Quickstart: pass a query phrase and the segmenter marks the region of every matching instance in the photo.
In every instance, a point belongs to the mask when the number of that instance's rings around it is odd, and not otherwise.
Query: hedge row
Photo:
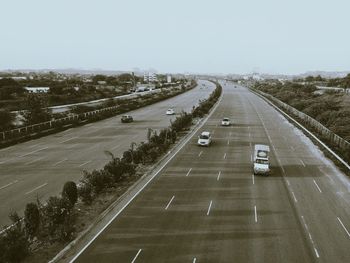
[[[132,143],[131,148],[123,153],[120,158],[116,157],[110,152],[105,152],[110,155],[111,159],[101,170],[94,170],[91,172],[84,171],[83,175],[78,184],[70,181],[65,183],[62,192],[60,196],[50,196],[46,203],[41,203],[38,199],[36,203],[28,203],[25,208],[23,220],[15,213],[11,214],[10,218],[14,224],[12,227],[6,229],[0,237],[0,262],[22,262],[30,253],[32,243],[41,243],[68,242],[75,237],[75,205],[79,200],[86,205],[90,205],[99,195],[109,189],[113,189],[125,181],[136,175],[136,170],[142,164],[152,164],[169,149],[171,145],[175,143],[178,133],[186,129],[192,125],[193,118],[202,116],[208,112],[221,95],[221,86],[216,82],[217,87],[208,99],[200,102],[199,106],[193,109],[192,113],[188,113],[184,112],[174,120],[168,128],[153,133],[149,132],[148,141],[138,145]]]

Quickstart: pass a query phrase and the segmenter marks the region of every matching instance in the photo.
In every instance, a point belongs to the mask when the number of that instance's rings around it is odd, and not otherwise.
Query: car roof
[[[269,153],[270,149],[268,145],[256,144],[254,148],[256,149],[254,150],[257,150],[268,151]]]
[[[208,135],[209,137],[210,133],[211,132],[205,131],[204,131],[200,134],[203,135]]]

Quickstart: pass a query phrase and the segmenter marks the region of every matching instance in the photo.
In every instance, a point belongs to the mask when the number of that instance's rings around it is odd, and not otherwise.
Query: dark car
[[[133,117],[129,115],[123,115],[121,118],[121,122],[124,123],[128,123],[133,122]]]

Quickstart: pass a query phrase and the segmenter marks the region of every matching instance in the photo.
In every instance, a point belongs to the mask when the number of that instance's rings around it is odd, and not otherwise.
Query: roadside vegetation
[[[65,183],[60,196],[51,196],[44,202],[39,200],[26,204],[23,218],[19,217],[16,212],[11,213],[10,218],[13,223],[12,227],[7,228],[0,236],[0,262],[47,262],[69,242],[96,220],[96,217],[142,176],[154,164],[174,145],[179,137],[189,130],[194,118],[203,117],[212,107],[219,98],[222,91],[220,84],[216,83],[216,88],[208,99],[201,101],[198,107],[194,108],[191,113],[182,112],[167,128],[157,131],[148,131],[148,141],[138,144],[132,143],[129,150],[125,151],[119,158],[109,152],[105,152],[110,156],[110,160],[101,170],[85,171],[78,183],[70,181]],[[90,220],[86,221],[87,216]]]
[[[116,100],[110,99],[96,106],[91,106],[81,105],[72,107],[69,113],[59,114],[54,115],[48,110],[46,101],[44,96],[36,94],[28,94],[27,107],[28,111],[24,113],[24,124],[14,127],[12,123],[15,116],[6,110],[0,110],[0,120],[3,120],[0,125],[0,132],[5,132],[4,137],[2,134],[0,146],[4,147],[30,139],[40,137],[57,132],[61,131],[68,128],[85,124],[88,122],[94,122],[149,105],[178,95],[193,88],[198,84],[193,80],[174,88],[161,90],[160,92],[151,94],[145,94],[139,97],[118,99]],[[18,129],[32,124],[37,124],[35,130],[31,129],[23,129],[19,132],[14,133],[7,131],[12,128]],[[47,120],[47,124],[42,122]]]
[[[25,74],[22,78],[16,77],[18,74],[13,75],[9,74],[0,73],[0,108],[6,109],[10,111],[24,110],[27,109],[27,98],[28,92],[24,87],[48,87],[50,91],[46,94],[47,102],[47,106],[63,105],[68,104],[83,102],[105,98],[110,98],[130,93],[130,91],[137,83],[144,84],[143,78],[138,76],[126,73],[114,76],[100,75],[66,75],[53,72],[37,74],[35,73],[29,74]],[[166,85],[169,86],[166,82],[166,76],[158,75],[158,82],[154,83],[156,89]],[[174,79],[172,85],[177,85],[185,83],[185,79],[180,78]]]
[[[269,94],[308,115],[322,124],[334,133],[350,143],[350,94],[339,91],[328,90],[323,92],[317,92],[316,86],[307,82],[302,84],[294,82],[290,82],[282,83],[278,81],[269,81],[257,83],[252,87]],[[326,137],[319,135],[319,136],[324,142],[330,146],[350,164],[350,152],[339,148],[331,143]],[[350,84],[350,73],[348,76],[342,79],[337,79],[336,82],[341,86],[350,88],[350,86],[344,86]],[[311,130],[316,131],[301,120],[298,121],[305,124]],[[327,80],[327,82],[332,82],[332,80]]]
[[[253,87],[269,94],[275,97],[310,116],[318,121],[328,128],[333,132],[337,134],[346,140],[350,142],[350,95],[342,92],[332,91],[327,91],[323,94],[318,94],[314,91],[318,89],[313,85],[306,85],[290,82],[283,84],[279,82],[267,83],[257,84]]]

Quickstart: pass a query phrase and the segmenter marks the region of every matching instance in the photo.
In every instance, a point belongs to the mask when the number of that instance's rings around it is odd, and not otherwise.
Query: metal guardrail
[[[350,142],[347,141],[341,137],[334,133],[322,124],[316,120],[304,113],[285,103],[276,98],[271,95],[261,91],[255,90],[253,90],[264,96],[268,98],[279,106],[306,122],[309,125],[315,129],[316,129],[316,131],[336,145],[343,150],[350,150]]]

